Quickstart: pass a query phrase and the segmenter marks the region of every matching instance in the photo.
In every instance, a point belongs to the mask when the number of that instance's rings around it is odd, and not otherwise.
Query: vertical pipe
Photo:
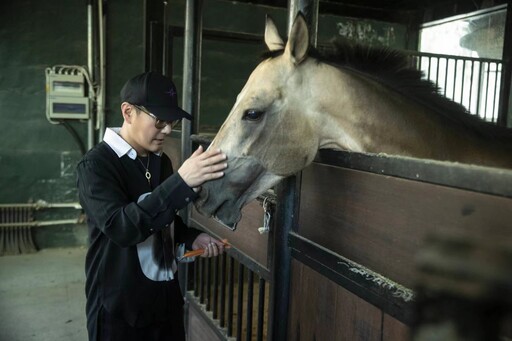
[[[476,92],[477,94],[477,101],[476,105],[477,109],[476,112],[478,116],[482,117],[480,114],[481,95],[482,79],[482,62],[477,62],[478,66],[478,80],[477,84],[478,84]]]
[[[301,176],[300,173],[298,175],[289,177],[276,186],[278,204],[276,210],[275,228],[272,237],[272,284],[270,297],[268,334],[271,340],[287,340],[287,330],[288,312],[290,294],[291,256],[291,250],[288,244],[288,237],[290,232],[297,229],[299,196],[300,190],[300,180]],[[288,5],[288,33],[290,32],[295,18],[299,10],[303,13],[310,29],[310,42],[314,47],[317,41],[318,9],[318,0],[289,0]]]
[[[210,311],[211,309],[211,301],[212,303],[211,294],[211,276],[212,271],[211,258],[208,258],[205,260],[207,264],[206,268],[207,274],[206,287],[205,285],[206,295],[206,311]]]
[[[485,92],[484,101],[484,118],[487,119],[487,111],[488,103],[489,89],[490,71],[489,73],[490,67],[490,63],[488,62],[486,62],[486,80]]]
[[[509,120],[512,116],[509,109],[512,89],[512,2],[508,1],[506,14],[502,62],[502,69],[500,87],[499,105],[498,114],[498,124],[505,127],[510,124]]]
[[[194,296],[197,297],[199,296],[199,261],[198,261],[193,264],[194,272]]]
[[[222,256],[220,265],[221,267],[221,276],[220,281],[221,285],[220,296],[220,327],[224,328],[225,326],[225,320],[226,288],[226,261],[227,257],[225,252]]]
[[[105,28],[106,24],[106,16],[103,11],[103,7],[106,0],[100,0],[98,4],[98,21],[99,27],[98,31],[99,41],[100,62],[99,69],[99,95],[97,100],[98,104],[97,111],[97,120],[98,138],[98,142],[101,142],[103,138],[105,127],[105,111],[106,79],[106,74],[105,70],[106,68],[105,43],[106,39],[105,38],[106,32]]]
[[[169,35],[169,31],[167,25],[168,2],[167,1],[163,1],[163,21],[162,26],[163,24],[162,33],[163,37],[162,56],[162,67],[161,65],[162,73],[163,75],[170,76],[169,73],[167,61],[168,60],[169,48],[168,43]]]
[[[251,341],[252,339],[252,327],[253,305],[253,299],[254,279],[254,275],[252,271],[248,269],[248,278],[247,301],[246,312],[247,310],[246,325],[246,341]]]
[[[469,99],[469,104],[468,111],[471,112],[472,103],[473,99],[473,86],[474,68],[474,60],[471,60],[471,69],[470,80]]]
[[[499,65],[496,61],[495,66],[495,78],[494,83],[493,100],[492,117],[493,117],[492,121],[497,123],[498,124],[499,115],[500,114],[496,112],[497,107],[496,106],[498,91],[497,92],[498,86],[498,76],[500,73],[498,72],[499,66]],[[499,96],[498,99],[499,101]]]
[[[438,57],[436,57],[436,78],[435,85],[436,83],[436,88],[439,88],[439,74],[440,62],[440,58]]]
[[[200,258],[199,261],[200,267],[200,303],[203,304],[205,300],[205,263],[204,258]]]
[[[87,49],[88,53],[87,62],[89,75],[92,83],[94,82],[93,61],[93,45],[94,41],[93,8],[93,0],[88,0],[87,5]],[[92,104],[89,109],[89,118],[87,122],[87,149],[90,150],[94,145],[94,117]],[[89,85],[89,95],[93,90]]]
[[[181,134],[181,160],[186,160],[191,154],[191,148],[190,135],[199,131],[196,129],[192,129],[192,122],[198,128],[199,116],[200,87],[201,51],[202,29],[202,10],[203,0],[187,0],[185,14],[184,49],[183,80],[182,91],[182,108],[192,115],[194,122],[183,120]],[[184,207],[181,215],[184,219],[185,223],[188,223],[189,209]]]
[[[233,307],[234,285],[234,258],[230,257],[228,276],[228,303],[227,320],[228,318],[227,325],[227,334],[228,336],[232,336],[233,330]]]
[[[289,0],[288,3],[288,34],[292,27],[295,18],[299,11],[304,15],[307,24],[309,29],[310,37],[310,44],[316,48],[317,43],[318,23],[318,16],[319,0]]]
[[[462,61],[463,64],[462,69],[461,87],[461,95],[460,104],[463,105],[464,105],[464,101],[463,103],[464,97],[464,91],[465,75],[466,61],[464,58]]]
[[[241,263],[239,263],[238,272],[238,283],[237,306],[237,330],[236,334],[237,336],[237,340],[241,340],[242,332],[243,310],[243,295],[244,289],[243,291],[244,279],[244,265]]]
[[[257,341],[262,341],[263,339],[264,314],[265,304],[265,281],[264,279],[260,277],[259,279],[259,283],[258,302],[258,306],[257,327],[257,335],[256,337]]]
[[[213,319],[218,319],[218,285],[219,287],[218,280],[218,273],[219,271],[218,266],[219,260],[218,262],[218,257],[215,257],[213,260],[213,304],[212,302],[213,308],[212,306],[213,314]]]

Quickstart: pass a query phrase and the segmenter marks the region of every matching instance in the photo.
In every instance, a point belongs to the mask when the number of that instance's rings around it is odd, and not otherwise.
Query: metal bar
[[[203,0],[186,0],[185,19],[184,52],[183,74],[182,97],[182,106],[184,110],[192,115],[197,126],[199,119],[200,91],[201,60],[202,22],[202,10]],[[183,120],[181,127],[181,160],[186,160],[191,154],[191,149],[190,136],[193,131],[192,124],[189,120]],[[189,214],[189,210],[187,206],[182,211],[181,215],[185,223],[188,224]]]
[[[495,67],[495,71],[494,76],[495,74],[493,97],[492,117],[492,122],[496,122],[497,123],[499,117],[499,113],[496,112],[496,104],[497,100],[496,97],[498,94],[497,88],[498,86],[498,74],[499,76],[498,67],[499,63],[494,63]],[[498,99],[499,101],[499,96]]]
[[[107,15],[103,12],[104,0],[99,0],[98,5],[98,15],[99,57],[99,92],[97,98],[97,115],[96,128],[98,131],[98,142],[102,142],[105,129],[105,111],[106,89],[106,35]]]
[[[428,59],[428,67],[427,74],[427,78],[430,79],[431,63],[431,58],[433,57],[429,56]]]
[[[453,90],[452,88],[453,93],[453,97],[452,97],[455,102],[456,92],[457,74],[458,73],[457,69],[458,63],[458,59],[454,59],[454,68],[453,85]]]
[[[252,339],[252,328],[253,310],[253,306],[254,276],[252,271],[248,271],[248,278],[247,283],[248,281],[247,296],[247,306],[246,310],[247,314],[246,319],[246,341],[251,341]]]
[[[233,310],[234,282],[234,259],[230,257],[228,277],[228,301],[227,320],[228,318],[227,325],[227,332],[228,336],[232,336],[233,334]]]
[[[222,255],[221,262],[221,277],[220,281],[221,285],[220,298],[220,325],[223,329],[225,326],[225,316],[226,294],[226,261],[227,257],[225,253]]]
[[[224,41],[234,43],[242,43],[261,44],[264,40],[264,36],[260,34],[255,34],[236,32],[217,30],[204,28],[202,32],[202,39],[207,40]],[[184,32],[183,27],[175,26],[170,27],[171,32],[174,36],[179,37],[183,36]]]
[[[271,277],[270,271],[257,262],[256,262],[250,257],[246,255],[232,246],[232,247],[225,251],[229,256],[244,264],[248,269],[270,281]],[[193,219],[190,219],[189,226],[197,228],[203,230],[207,231],[209,229],[204,225]]]
[[[238,281],[237,308],[237,323],[236,338],[237,340],[241,340],[242,336],[242,332],[243,310],[243,298],[244,272],[244,268],[243,264],[240,263],[238,269]]]
[[[264,316],[265,306],[265,281],[261,276],[259,279],[258,287],[259,285],[258,302],[258,306],[257,327],[257,341],[262,341],[263,339]]]
[[[27,226],[34,227],[51,226],[56,225],[75,224],[79,224],[80,223],[80,219],[62,219],[62,220],[40,221],[22,222],[0,223],[0,228],[17,227],[23,227]]]
[[[440,58],[437,57],[436,62],[436,80],[435,85],[436,83],[436,88],[440,87],[439,86],[439,74],[440,62]]]
[[[447,82],[448,78],[449,64],[449,60],[450,59],[446,58],[445,74],[444,91],[444,95],[447,96],[447,89],[448,85]]]
[[[288,311],[290,294],[291,258],[292,260],[291,250],[288,243],[288,237],[290,232],[297,229],[297,225],[300,189],[300,173],[299,175],[286,178],[277,186],[278,204],[276,208],[276,224],[279,228],[273,230],[273,251],[272,266],[273,272],[269,311],[269,334],[272,340],[287,340],[287,324],[281,322],[288,319]]]
[[[477,192],[512,198],[512,172],[505,169],[493,168],[430,160],[426,162],[423,160],[381,155],[357,153],[324,149],[320,151],[315,159],[315,163],[341,167],[373,173],[446,186]]]
[[[473,61],[494,62],[502,62],[502,60],[498,59],[489,58],[471,57],[453,55],[434,53],[425,52],[421,52],[409,50],[403,50],[404,53],[408,55],[414,56],[433,57],[441,58],[454,59],[470,61],[473,60]]]
[[[199,296],[200,281],[199,279],[200,275],[200,271],[199,270],[200,266],[199,261],[198,261],[193,264],[194,270],[194,286],[193,293],[194,291],[194,296],[197,297]]]
[[[487,119],[488,113],[487,109],[488,107],[489,86],[489,78],[490,78],[489,74],[490,64],[488,63],[484,64],[487,65],[486,70],[486,81],[484,101],[484,118]]]
[[[207,267],[206,265],[207,276],[207,280],[205,284],[206,296],[206,311],[211,311],[211,301],[212,303],[211,294],[211,275],[212,269],[211,262],[211,258],[207,258],[206,261]]]
[[[478,64],[478,71],[477,76],[478,74],[478,80],[477,85],[478,83],[477,92],[477,102],[476,107],[477,105],[477,109],[476,111],[478,116],[482,117],[481,112],[481,100],[482,76],[482,62],[477,62]]]
[[[218,257],[214,257],[213,262],[213,300],[212,305],[213,315],[213,319],[218,319],[218,291],[219,287],[218,280],[218,271],[219,273],[218,265],[218,261],[219,263]]]
[[[508,4],[505,25],[504,40],[503,45],[502,64],[501,81],[499,97],[499,101],[498,118],[497,123],[502,126],[506,126],[511,123],[509,121],[509,111],[512,77],[512,4],[509,0]]]
[[[199,300],[201,304],[204,304],[205,300],[205,269],[206,267],[204,258],[199,258],[200,268],[200,300]]]
[[[294,258],[335,282],[393,317],[408,325],[412,324],[414,318],[413,291],[376,274],[375,281],[368,280],[368,276],[372,276],[371,270],[366,269],[311,241],[291,231],[290,236],[290,243]],[[366,275],[362,275],[357,271],[351,270],[363,269]],[[383,286],[375,283],[382,283],[383,281],[387,284]]]
[[[461,93],[460,104],[463,105],[464,97],[464,90],[465,76],[465,72],[466,62],[464,59],[462,62],[462,69],[461,86]]]
[[[81,205],[77,202],[73,203],[49,203],[43,200],[39,200],[33,203],[18,203],[4,204],[0,204],[0,209],[13,207],[28,208],[33,208],[37,210],[39,209],[54,208],[69,208],[82,209]]]
[[[95,0],[88,0],[87,4],[87,62],[89,75],[93,84],[94,82],[94,36],[94,13],[93,9]],[[93,111],[90,107],[89,118],[87,121],[87,149],[90,150],[94,145],[94,124],[95,126]],[[93,93],[92,92],[92,88],[89,84],[89,94]]]
[[[471,70],[470,81],[469,100],[469,104],[468,111],[470,111],[471,113],[473,94],[473,90],[474,72],[474,61],[471,61]],[[478,109],[477,110],[478,112]]]

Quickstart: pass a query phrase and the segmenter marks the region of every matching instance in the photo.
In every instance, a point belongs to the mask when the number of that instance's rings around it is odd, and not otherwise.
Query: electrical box
[[[71,74],[65,74],[59,73],[54,70],[49,70],[46,75],[47,97],[47,117],[50,119],[88,119],[89,115],[90,100],[86,95],[86,85],[83,74],[79,72]]]

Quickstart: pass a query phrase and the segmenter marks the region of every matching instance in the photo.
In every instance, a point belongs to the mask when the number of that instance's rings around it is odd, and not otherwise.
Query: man
[[[77,182],[80,202],[88,218],[90,244],[86,259],[86,298],[87,326],[90,340],[145,340],[185,340],[183,321],[183,300],[177,280],[174,250],[177,243],[184,243],[187,249],[204,249],[203,257],[211,257],[224,253],[223,243],[197,230],[186,227],[176,212],[194,200],[201,184],[223,176],[223,170],[227,167],[225,155],[219,150],[203,151],[200,146],[174,174],[170,159],[162,151],[164,139],[171,131],[174,124],[183,118],[191,119],[190,115],[178,107],[176,89],[171,79],[150,71],[130,79],[121,90],[121,111],[124,121],[121,128],[106,129],[104,140],[88,152],[77,166]]]

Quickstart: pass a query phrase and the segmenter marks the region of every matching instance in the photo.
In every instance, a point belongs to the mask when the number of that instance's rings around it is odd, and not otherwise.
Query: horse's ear
[[[264,37],[265,43],[271,52],[272,51],[280,50],[284,49],[284,44],[283,40],[280,36],[276,26],[274,22],[270,16],[266,14],[266,22],[265,33]]]
[[[294,21],[285,50],[285,54],[290,56],[291,59],[294,64],[298,64],[302,62],[306,57],[309,46],[309,32],[307,24],[305,19],[301,12],[299,12]]]

